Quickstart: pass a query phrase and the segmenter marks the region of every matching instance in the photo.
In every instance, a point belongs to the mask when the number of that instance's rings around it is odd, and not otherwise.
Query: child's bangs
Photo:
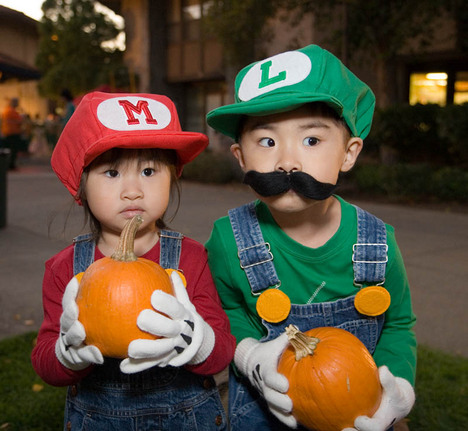
[[[113,169],[117,168],[128,161],[135,160],[140,164],[150,161],[166,165],[173,166],[177,165],[177,156],[175,150],[161,149],[157,148],[139,149],[115,148],[107,151],[96,158],[91,165],[105,164],[110,165]]]

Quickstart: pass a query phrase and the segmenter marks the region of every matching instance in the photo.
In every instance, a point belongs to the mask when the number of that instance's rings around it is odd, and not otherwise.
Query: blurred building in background
[[[209,0],[103,0],[102,3],[124,18],[126,38],[126,63],[139,78],[140,87],[137,91],[165,93],[175,100],[180,111],[183,127],[208,133],[213,146],[221,138],[205,125],[205,115],[209,110],[232,101],[232,72],[227,69],[222,47],[217,41],[207,36],[202,23],[203,15],[209,6]],[[456,39],[456,27],[449,16],[440,16],[437,33],[428,47],[420,54],[414,52],[402,53],[395,65],[394,82],[388,82],[388,92],[392,94],[393,102],[406,103],[437,103],[443,105],[450,103],[463,103],[468,101],[468,55],[457,50]],[[346,53],[326,44],[324,35],[314,29],[313,16],[304,15],[302,21],[293,25],[280,20],[274,23],[275,35],[263,48],[264,52],[273,55],[290,47],[292,43],[301,46],[316,42],[343,59]],[[348,64],[356,74],[373,88],[376,84],[376,75],[365,62]]]
[[[188,129],[205,132],[214,146],[224,138],[205,125],[205,114],[212,109],[233,101],[233,80],[237,70],[228,67],[222,45],[209,34],[203,24],[203,18],[211,4],[210,0],[101,0],[102,4],[124,18],[126,47],[125,62],[130,72],[134,91],[167,94],[176,102],[183,126]],[[436,103],[441,105],[468,102],[468,54],[458,47],[457,27],[448,14],[437,17],[437,32],[431,39],[430,45],[420,52],[415,45],[400,53],[393,66],[392,77],[385,90],[391,97],[391,103]],[[33,118],[45,118],[49,111],[46,100],[39,97],[37,83],[40,76],[35,66],[39,38],[36,21],[19,12],[0,6],[0,109],[4,107],[10,97],[19,97],[20,107]],[[278,18],[272,22],[273,37],[263,43],[262,52],[272,55],[291,48],[316,43],[331,51],[345,62],[356,74],[373,88],[377,89],[377,75],[371,66],[372,60],[347,61],[350,56],[345,44],[338,47],[328,44],[329,36],[316,28],[312,14],[304,14],[299,22],[292,23]],[[330,33],[343,24],[337,17],[336,22],[330,23]]]
[[[47,101],[39,96],[37,85],[40,75],[35,66],[35,61],[38,50],[39,41],[38,22],[22,13],[0,5],[0,111],[6,107],[10,98],[19,98],[19,107],[22,113],[27,114],[32,118],[39,118],[43,119],[47,116],[48,110]]]

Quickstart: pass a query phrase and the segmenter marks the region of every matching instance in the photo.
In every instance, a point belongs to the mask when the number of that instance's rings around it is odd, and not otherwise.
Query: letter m
[[[147,100],[139,100],[136,106],[127,100],[119,100],[119,103],[123,108],[127,117],[127,124],[132,125],[140,124],[140,121],[137,117],[136,119],[134,113],[140,115],[144,112],[146,124],[158,124],[156,119],[152,115],[149,109]]]

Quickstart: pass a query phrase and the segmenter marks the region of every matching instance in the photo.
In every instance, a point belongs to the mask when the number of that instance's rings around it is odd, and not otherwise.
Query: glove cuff
[[[55,345],[55,353],[57,358],[61,364],[65,367],[74,371],[79,371],[84,369],[86,368],[91,364],[82,364],[84,363],[79,364],[75,364],[66,359],[65,355],[63,354],[62,349],[64,348],[63,343],[60,336]]]
[[[238,344],[235,351],[234,360],[235,365],[242,374],[246,375],[248,374],[247,367],[248,359],[251,353],[258,345],[259,341],[253,338],[245,338]]]
[[[200,319],[202,323],[203,327],[203,340],[201,345],[195,356],[187,363],[191,365],[195,365],[200,363],[206,360],[211,353],[214,347],[215,341],[215,335],[213,330],[210,325],[205,322],[204,320]]]

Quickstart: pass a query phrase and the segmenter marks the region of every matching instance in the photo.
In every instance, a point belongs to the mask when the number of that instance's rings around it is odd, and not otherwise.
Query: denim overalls
[[[261,341],[269,341],[280,335],[289,324],[295,324],[302,332],[317,327],[331,326],[345,329],[357,336],[373,354],[384,323],[384,315],[373,317],[362,315],[354,308],[354,296],[332,302],[315,303],[303,305],[292,304],[290,314],[284,321],[277,323],[262,322],[269,332]],[[246,274],[253,294],[258,294],[267,288],[280,285],[273,262],[273,256],[270,250],[270,245],[264,241],[255,210],[255,201],[230,211],[229,215],[238,250],[240,264]],[[359,285],[363,283],[384,283],[387,257],[386,228],[381,220],[356,206],[358,232],[357,241],[353,248],[354,284]],[[242,376],[231,368],[229,380],[229,418],[232,430],[285,430],[289,429],[271,414],[266,414],[268,408],[265,401],[251,385],[247,378]]]
[[[227,420],[213,376],[202,376],[192,373],[181,367],[156,367],[134,374],[121,373],[119,366],[121,359],[106,358],[103,365],[97,365],[92,372],[77,385],[69,387],[67,397],[64,424],[64,430],[116,431],[179,430],[227,430]],[[160,234],[160,265],[164,268],[178,269],[183,236],[177,232],[162,230]],[[83,235],[75,238],[74,257],[74,274],[84,271],[94,260],[95,243],[90,239],[90,235]]]

